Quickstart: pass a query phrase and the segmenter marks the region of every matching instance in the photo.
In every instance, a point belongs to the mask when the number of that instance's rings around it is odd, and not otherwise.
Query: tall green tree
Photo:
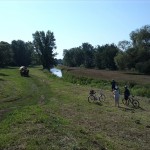
[[[130,48],[132,47],[132,43],[130,41],[124,40],[123,41],[119,41],[118,44],[118,48],[123,51],[125,51]]]
[[[134,54],[134,59],[130,62],[133,64],[134,64],[134,68],[135,68],[139,71],[143,73],[150,73],[149,69],[150,67],[150,62],[149,64],[150,60],[150,25],[146,25],[140,28],[141,29],[136,29],[136,30],[131,32],[130,35],[130,37],[133,43],[133,46],[135,50],[134,51],[130,51],[130,54],[131,52],[133,56]],[[134,63],[133,62],[134,60]]]
[[[54,49],[56,49],[56,46],[55,41],[57,40],[55,40],[53,32],[52,32],[48,30],[46,33],[46,35],[44,31],[36,31],[33,35],[33,43],[36,51],[39,56],[43,66],[43,70],[44,68],[48,69],[54,65],[55,65],[55,61],[54,57],[58,54],[54,53]]]
[[[20,66],[25,65],[23,66],[27,66],[31,64],[31,56],[33,51],[33,47],[31,42],[25,42],[21,40],[13,40],[11,44],[11,49],[12,49],[14,56],[13,54],[14,65]]]
[[[105,44],[107,45],[99,46],[96,48],[95,59],[95,65],[100,69],[104,69],[108,68],[106,69],[116,70],[117,68],[117,67],[114,60],[115,57],[119,51],[119,50],[116,45],[112,44],[108,45],[110,44]]]
[[[132,41],[134,47],[149,47],[150,49],[150,25],[146,25],[140,28],[141,29],[136,29],[136,30],[131,32],[130,34],[130,38]]]
[[[12,57],[13,55],[10,44],[6,42],[2,41],[0,43],[0,67],[4,67],[11,64],[12,62]]]
[[[42,65],[40,58],[37,52],[35,51],[34,50],[31,56],[31,61],[32,59],[31,64],[34,65]]]
[[[103,46],[98,45],[95,49],[96,53],[95,51],[95,64],[96,68],[100,69],[104,69],[105,67],[103,64],[103,53],[104,49]]]
[[[136,29],[136,30],[131,32],[130,34],[130,38],[132,43],[131,43],[127,41],[120,41],[118,44],[118,49],[119,47],[121,51],[122,49],[122,53],[119,53],[118,56],[115,57],[115,60],[118,68],[121,69],[125,68],[130,69],[135,69],[140,72],[145,73],[150,73],[149,69],[150,67],[150,26],[148,25],[146,25],[140,28],[141,29]]]
[[[63,52],[64,57],[63,60],[63,64],[70,67],[75,67],[74,58],[74,50],[72,49],[66,50],[68,49],[64,49]]]
[[[93,68],[95,66],[94,61],[94,51],[95,53],[94,48],[91,44],[87,43],[82,43],[82,44],[80,48],[82,49],[84,57],[84,64],[83,65],[87,68]]]
[[[118,69],[120,70],[124,70],[126,68],[127,68],[128,63],[127,65],[128,60],[127,56],[125,52],[120,51],[117,55],[117,56],[114,57],[115,62]]]
[[[33,43],[29,41],[30,42],[27,42],[25,43],[26,47],[26,60],[27,64],[33,64],[33,57],[35,53],[34,48],[34,47]]]

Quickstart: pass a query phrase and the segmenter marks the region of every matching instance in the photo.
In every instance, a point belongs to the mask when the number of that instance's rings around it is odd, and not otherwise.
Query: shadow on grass
[[[10,97],[2,99],[2,102],[13,102],[21,99],[21,97]]]
[[[135,111],[135,110],[139,109],[140,110],[145,111],[145,109],[141,107],[135,108],[134,108],[129,107],[131,108],[127,107],[123,106],[125,107],[120,106],[118,107],[124,111],[130,111],[134,113]]]
[[[0,78],[0,81],[5,81],[5,80]]]
[[[21,76],[25,78],[30,78],[32,76],[29,75],[27,76]]]
[[[135,110],[136,109],[125,107],[119,106],[118,108],[122,109],[124,111],[129,111],[134,112]]]
[[[5,115],[10,112],[10,109],[3,109],[1,110],[0,111],[0,121],[2,121]]]
[[[0,76],[9,76],[9,75],[2,73],[0,73]]]
[[[138,109],[145,111],[146,111],[144,108],[140,107]]]
[[[15,98],[13,99],[7,100],[4,102],[13,102],[21,99],[19,98]]]
[[[95,102],[94,104],[101,106],[102,106],[102,103],[100,102]]]
[[[102,103],[100,102],[90,102],[90,104],[94,104],[97,105],[102,106]]]

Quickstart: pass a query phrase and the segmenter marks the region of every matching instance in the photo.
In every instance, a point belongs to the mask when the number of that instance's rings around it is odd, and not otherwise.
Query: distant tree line
[[[133,69],[138,71],[142,73],[150,74],[150,25],[146,25],[134,31],[129,34],[130,38],[130,41],[119,41],[117,46],[114,44],[107,44],[100,46],[99,44],[95,47],[88,43],[84,43],[80,46],[69,49],[64,49],[63,52],[63,64],[67,66],[74,67],[96,68],[99,69],[122,70],[128,69],[129,70]],[[11,66],[20,66],[25,65],[23,66],[36,65],[43,65],[43,67],[48,69],[53,66],[59,64],[57,63],[62,63],[61,59],[58,60],[54,57],[58,54],[53,52],[55,48],[56,50],[56,45],[55,41],[54,33],[48,30],[46,33],[43,31],[36,31],[33,35],[32,33],[33,38],[33,42],[25,42],[21,40],[13,40],[10,44],[4,41],[0,41],[0,67]]]
[[[107,68],[112,70],[116,70],[117,67],[115,63],[114,58],[117,54],[119,51],[119,49],[113,44],[107,44],[103,46],[97,46],[95,49],[91,44],[87,43],[83,43],[82,46],[76,47],[78,48],[73,48],[68,50],[64,50],[63,52],[64,56],[63,61],[64,65],[72,67],[79,67],[81,66],[87,68],[92,68],[105,69]]]
[[[102,69],[119,70],[123,70],[127,69],[129,70],[133,69],[138,71],[142,73],[150,74],[150,25],[146,25],[142,27],[141,28],[131,32],[129,36],[130,36],[131,41],[126,41],[126,40],[118,42],[118,45],[112,44],[108,44],[100,46],[93,47],[91,44],[87,43],[83,43],[81,46],[69,49],[64,49],[63,52],[63,57],[64,55],[63,61],[64,65],[72,67],[76,67],[95,68]]]
[[[48,69],[54,65],[58,64],[57,63],[57,61],[54,57],[58,54],[54,53],[54,49],[56,48],[55,40],[53,32],[49,31],[47,31],[46,35],[44,31],[36,31],[33,35],[33,42],[25,42],[21,40],[13,40],[10,44],[6,42],[2,41],[0,43],[0,67],[11,66],[20,66],[39,65],[43,65],[43,68],[47,68]]]

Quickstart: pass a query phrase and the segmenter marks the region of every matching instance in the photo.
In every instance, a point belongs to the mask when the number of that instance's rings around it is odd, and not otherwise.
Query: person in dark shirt
[[[130,95],[130,92],[127,86],[125,86],[124,94],[124,98],[126,101],[126,105],[127,103],[127,101]]]
[[[112,90],[113,92],[115,90],[116,82],[115,80],[112,80],[111,84]]]

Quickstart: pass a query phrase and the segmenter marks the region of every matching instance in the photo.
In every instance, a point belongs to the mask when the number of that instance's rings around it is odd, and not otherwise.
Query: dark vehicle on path
[[[29,69],[26,68],[28,67],[22,66],[18,69],[20,70],[20,75],[23,76],[28,77],[29,75]]]

